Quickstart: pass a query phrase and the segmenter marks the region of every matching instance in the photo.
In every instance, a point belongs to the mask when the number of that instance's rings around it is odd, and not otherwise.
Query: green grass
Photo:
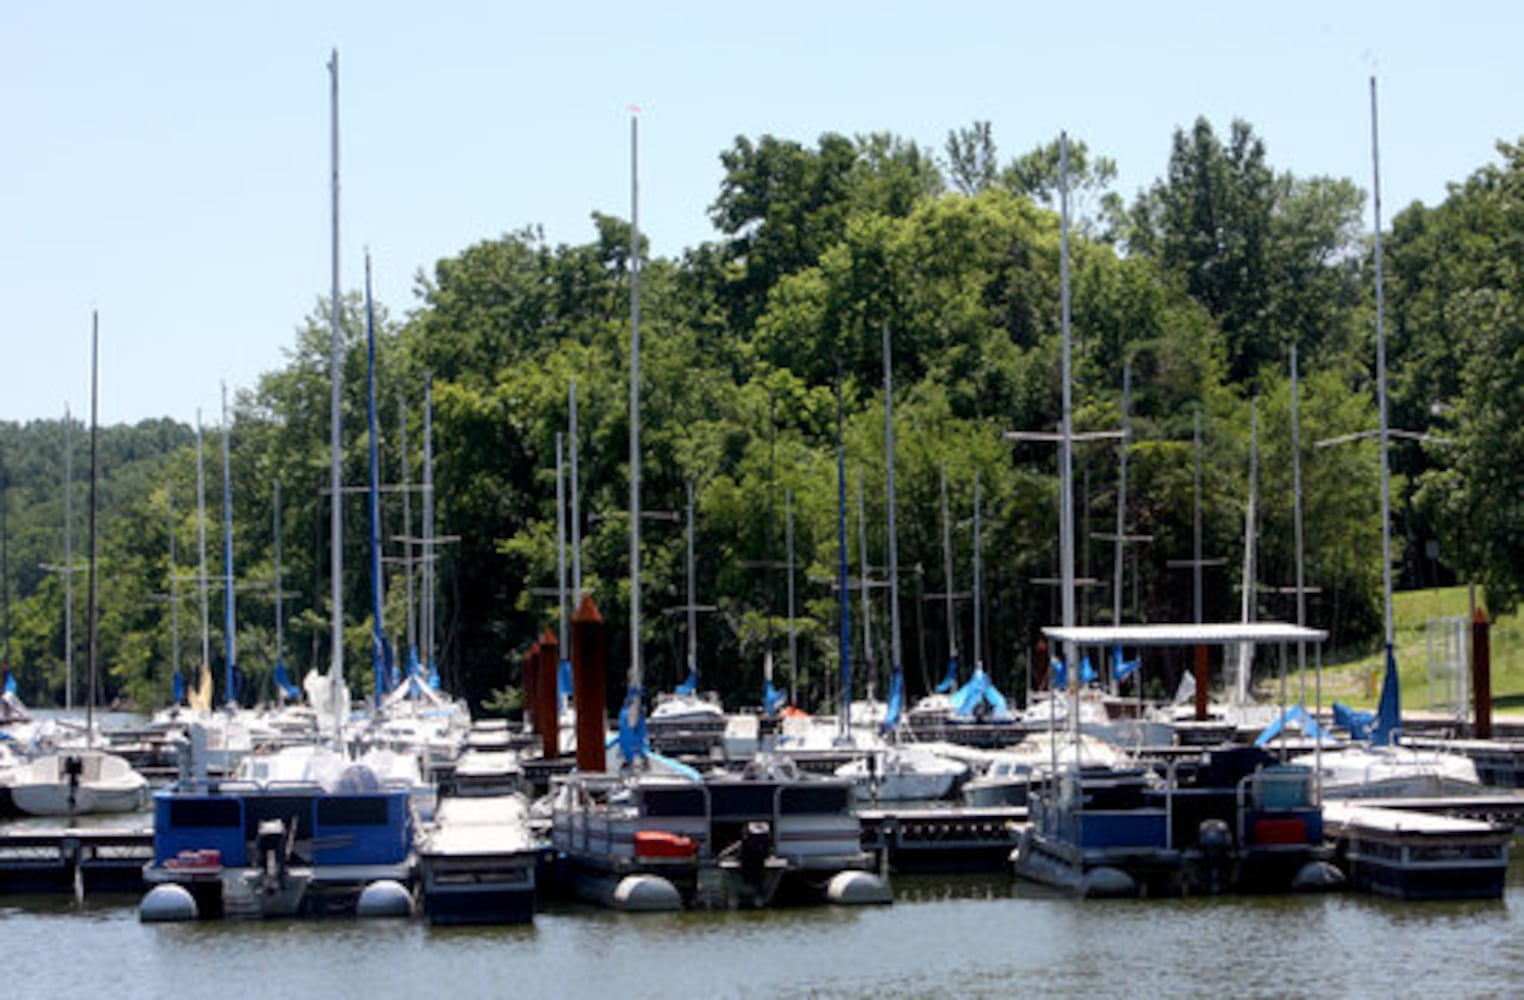
[[[1419,590],[1393,594],[1395,646],[1403,711],[1422,711],[1430,704],[1428,662],[1427,621],[1432,617],[1469,617],[1468,588],[1462,587]],[[1515,613],[1493,620],[1491,627],[1491,684],[1495,710],[1524,710],[1524,624]],[[1379,695],[1383,660],[1379,650],[1363,658],[1323,666],[1323,693],[1325,704],[1336,699],[1356,707],[1373,708]],[[1478,606],[1485,607],[1484,596],[1479,589],[1477,597]]]

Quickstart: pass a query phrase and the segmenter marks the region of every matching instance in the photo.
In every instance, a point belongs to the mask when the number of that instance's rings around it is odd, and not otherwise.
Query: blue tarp
[[[634,762],[649,754],[645,717],[643,709],[643,689],[639,687],[630,687],[620,712],[619,721],[618,743],[621,754],[626,762]]]
[[[969,681],[956,691],[951,698],[954,717],[962,718],[1003,718],[1009,715],[1008,702],[981,667],[976,667]],[[988,712],[980,712],[986,706]]]
[[[896,666],[891,675],[884,724],[885,731],[891,730],[898,725],[902,713],[904,696],[903,683],[903,676],[901,670]]]
[[[1334,702],[1332,709],[1335,724],[1347,730],[1351,738],[1357,740],[1366,740],[1370,738],[1370,729],[1375,720],[1375,714],[1368,711],[1357,710],[1338,702]]]
[[[1115,646],[1112,650],[1112,676],[1119,683],[1136,673],[1140,664],[1140,659],[1124,660],[1121,646]]]
[[[1254,742],[1255,746],[1260,747],[1264,746],[1281,733],[1287,724],[1294,722],[1299,723],[1304,735],[1311,738],[1321,740],[1325,734],[1314,718],[1307,711],[1304,705],[1299,704],[1288,709],[1261,732]]]
[[[951,693],[958,685],[958,657],[952,656],[949,661],[947,672],[941,682],[933,689],[937,693]]]
[[[274,682],[280,694],[287,698],[300,698],[301,690],[290,681],[288,670],[283,656],[278,656],[274,673]],[[183,688],[183,682],[177,673],[176,678],[178,684]]]
[[[1398,673],[1392,648],[1389,644],[1386,651],[1386,669],[1374,727],[1371,732],[1372,743],[1376,745],[1388,745],[1398,741],[1401,733],[1400,698]]]
[[[766,681],[764,689],[763,708],[764,714],[771,716],[776,714],[786,701],[786,695],[777,689],[771,681]]]

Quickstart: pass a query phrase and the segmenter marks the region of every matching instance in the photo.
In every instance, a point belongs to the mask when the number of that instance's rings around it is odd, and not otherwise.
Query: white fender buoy
[[[389,879],[381,879],[366,885],[360,895],[356,909],[356,916],[367,918],[386,918],[411,917],[413,910],[413,899],[407,888],[397,881]]]
[[[624,877],[613,888],[610,904],[613,908],[633,912],[675,911],[682,908],[681,895],[670,881],[662,877],[649,874],[637,874]]]
[[[147,923],[190,921],[198,918],[198,906],[192,894],[183,886],[175,884],[159,884],[148,892],[140,903],[139,914],[140,922]]]
[[[892,893],[887,881],[870,872],[849,870],[839,872],[830,879],[826,889],[826,898],[829,902],[840,905],[880,905],[892,903]]]
[[[1310,861],[1301,867],[1293,878],[1291,885],[1292,891],[1305,892],[1325,891],[1342,888],[1346,881],[1344,873],[1332,863],[1325,861]]]

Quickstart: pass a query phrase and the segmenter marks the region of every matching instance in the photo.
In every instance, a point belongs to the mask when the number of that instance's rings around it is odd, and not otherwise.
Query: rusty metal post
[[[1472,620],[1471,657],[1472,687],[1474,703],[1474,716],[1473,737],[1477,739],[1492,739],[1492,704],[1490,680],[1490,622],[1484,608],[1478,607]]]
[[[600,773],[606,770],[605,736],[607,635],[604,622],[590,594],[584,596],[572,619],[572,643],[574,682],[574,698],[577,709],[577,769],[585,773]]]
[[[1209,672],[1209,653],[1207,645],[1197,645],[1195,649],[1194,666],[1195,690],[1194,704],[1196,721],[1203,722],[1208,718]]]
[[[539,720],[537,724],[541,736],[542,758],[550,761],[560,756],[559,706],[557,696],[556,674],[558,653],[556,637],[548,628],[532,648],[536,658],[534,669],[536,676],[536,706],[535,713]]]

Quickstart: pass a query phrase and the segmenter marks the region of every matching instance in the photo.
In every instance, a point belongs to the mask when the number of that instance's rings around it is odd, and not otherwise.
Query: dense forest
[[[765,655],[804,708],[826,705],[837,660],[837,443],[844,445],[853,577],[882,584],[887,560],[883,334],[891,346],[904,670],[912,697],[941,677],[952,644],[971,660],[974,487],[981,505],[984,663],[999,686],[1025,690],[1039,627],[1057,620],[1058,504],[1055,446],[1008,433],[1053,430],[1061,411],[1058,142],[1003,160],[987,123],[974,123],[931,151],[891,135],[739,138],[720,157],[726,174],[709,212],[719,237],[669,260],[641,255],[644,646],[648,688],[670,688],[685,671],[686,493],[694,484],[699,625],[699,670],[732,708],[760,701]],[[1364,651],[1380,639],[1379,459],[1373,439],[1317,448],[1315,443],[1377,427],[1374,239],[1362,222],[1367,194],[1356,181],[1278,173],[1251,125],[1234,121],[1224,136],[1203,119],[1175,134],[1166,174],[1128,201],[1111,189],[1115,165],[1077,143],[1071,152],[1072,296],[1076,430],[1118,429],[1126,374],[1128,436],[1076,445],[1075,482],[1081,620],[1188,621],[1194,615],[1191,572],[1199,427],[1203,548],[1206,620],[1239,618],[1253,427],[1257,428],[1257,615],[1294,618],[1290,348],[1298,352],[1310,624],[1330,629],[1334,650]],[[632,258],[629,221],[596,213],[591,243],[552,246],[532,227],[466,248],[424,274],[405,321],[376,309],[378,430],[386,588],[383,628],[398,651],[416,643],[424,584],[425,448],[431,449],[436,658],[446,686],[480,704],[519,686],[520,653],[557,618],[557,448],[576,388],[582,582],[611,626],[611,684],[628,661],[628,387]],[[175,662],[189,674],[207,649],[220,694],[225,658],[223,447],[227,449],[238,661],[246,703],[270,694],[279,600],[292,675],[329,663],[329,302],[318,300],[283,365],[235,395],[228,423],[203,428],[205,521],[198,514],[197,430],[166,420],[100,431],[98,491],[99,660],[105,694],[148,708],[168,701]],[[1498,162],[1480,166],[1436,207],[1404,206],[1383,234],[1390,426],[1430,437],[1393,439],[1395,555],[1399,587],[1476,579],[1499,609],[1524,594],[1524,327],[1515,301],[1524,264],[1524,147],[1500,142]],[[64,702],[67,588],[73,592],[74,703],[84,689],[89,428],[74,419],[2,424],[6,657],[26,702]],[[366,315],[360,292],[343,298],[345,654],[352,687],[371,685]],[[854,661],[882,673],[889,658],[887,588],[870,585],[871,633],[855,617]],[[1123,589],[1113,589],[1119,459],[1127,450]],[[797,655],[790,665],[785,541],[793,535]],[[953,576],[944,569],[944,478]],[[67,505],[75,573],[64,573]],[[203,547],[211,586],[197,585]]]

